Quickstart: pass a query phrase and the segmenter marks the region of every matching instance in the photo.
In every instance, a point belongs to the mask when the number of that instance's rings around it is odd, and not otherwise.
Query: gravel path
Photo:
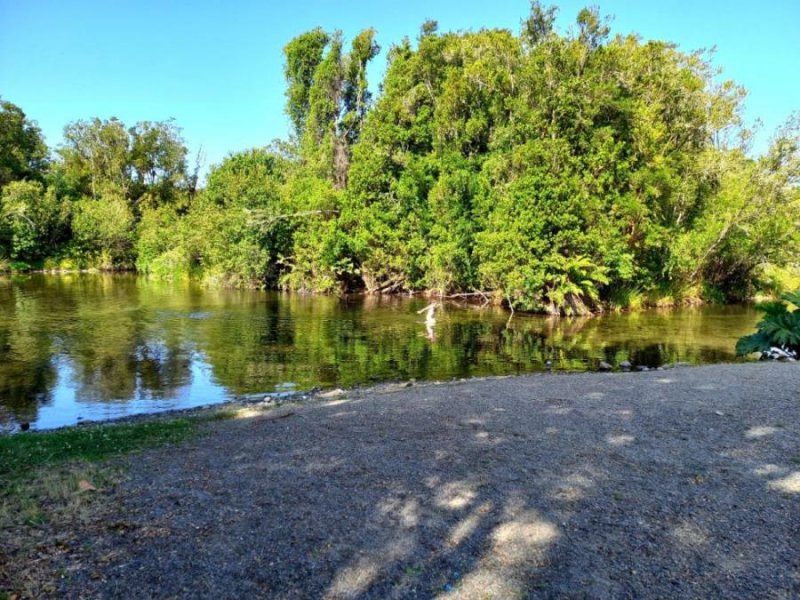
[[[85,544],[89,559],[74,564],[62,557],[62,594],[69,597],[140,598],[192,597],[203,598],[799,598],[800,589],[800,365],[758,363],[621,374],[542,375],[354,391],[336,400],[282,407],[246,418],[210,423],[208,435],[180,447],[158,449],[128,458],[130,479],[112,494],[113,511],[87,530]]]

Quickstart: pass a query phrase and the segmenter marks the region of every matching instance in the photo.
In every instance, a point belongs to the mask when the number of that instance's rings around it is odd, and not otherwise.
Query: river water
[[[713,306],[606,315],[577,319],[557,319],[508,313],[499,309],[446,303],[430,329],[417,311],[428,304],[427,299],[391,297],[312,297],[253,291],[209,290],[195,284],[165,284],[130,275],[34,275],[0,279],[0,430],[14,430],[23,422],[40,429],[94,420],[223,402],[242,394],[348,386],[386,380],[443,379],[542,371],[549,359],[554,371],[595,369],[600,359],[616,365],[624,360],[651,367],[672,362],[706,363],[736,360],[733,349],[737,338],[752,331],[759,314],[749,306]]]

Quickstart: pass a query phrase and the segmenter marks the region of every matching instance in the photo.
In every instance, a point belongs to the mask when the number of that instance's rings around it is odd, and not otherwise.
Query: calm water
[[[733,346],[738,337],[751,331],[759,315],[750,307],[709,307],[560,320],[516,314],[510,321],[505,311],[448,304],[440,314],[431,340],[423,318],[415,312],[427,304],[425,299],[306,297],[259,292],[207,290],[195,285],[165,285],[129,275],[38,276],[0,278],[0,429],[12,429],[24,421],[39,429],[75,423],[80,419],[99,419],[221,402],[242,394],[351,385],[391,379],[437,379],[540,371],[549,358],[557,370],[594,369],[600,360],[657,366],[667,362],[684,361],[696,363],[734,360]]]

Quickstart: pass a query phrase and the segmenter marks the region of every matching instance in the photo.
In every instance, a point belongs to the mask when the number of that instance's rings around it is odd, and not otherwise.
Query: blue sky
[[[439,21],[441,31],[500,26],[518,31],[519,21],[528,13],[529,0],[408,0],[402,1],[310,0],[289,2],[284,0],[179,1],[175,0],[0,0],[0,96],[21,106],[31,118],[37,120],[51,146],[59,144],[64,124],[80,118],[117,116],[129,125],[140,120],[176,118],[193,153],[202,145],[208,165],[219,162],[228,152],[265,144],[289,131],[283,109],[282,48],[291,37],[318,25],[328,30],[341,29],[348,38],[365,27],[375,26],[383,51],[371,72],[376,83],[384,67],[385,49],[405,36],[416,37],[420,24],[428,17]],[[800,0],[764,0],[760,3],[739,0],[583,1],[559,1],[559,29],[570,28],[581,6],[598,3],[602,14],[612,15],[612,33],[638,33],[644,38],[676,42],[683,50],[717,47],[715,64],[724,69],[724,77],[734,79],[749,90],[746,118],[765,122],[755,141],[755,151],[763,151],[773,130],[800,104],[800,34]]]

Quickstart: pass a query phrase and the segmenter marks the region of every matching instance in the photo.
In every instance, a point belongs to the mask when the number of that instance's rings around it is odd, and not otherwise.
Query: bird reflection
[[[426,327],[426,337],[431,341],[435,341],[436,337],[434,328],[436,324],[435,312],[439,306],[439,303],[433,302],[426,307],[418,311],[417,314],[426,313],[425,325]]]

